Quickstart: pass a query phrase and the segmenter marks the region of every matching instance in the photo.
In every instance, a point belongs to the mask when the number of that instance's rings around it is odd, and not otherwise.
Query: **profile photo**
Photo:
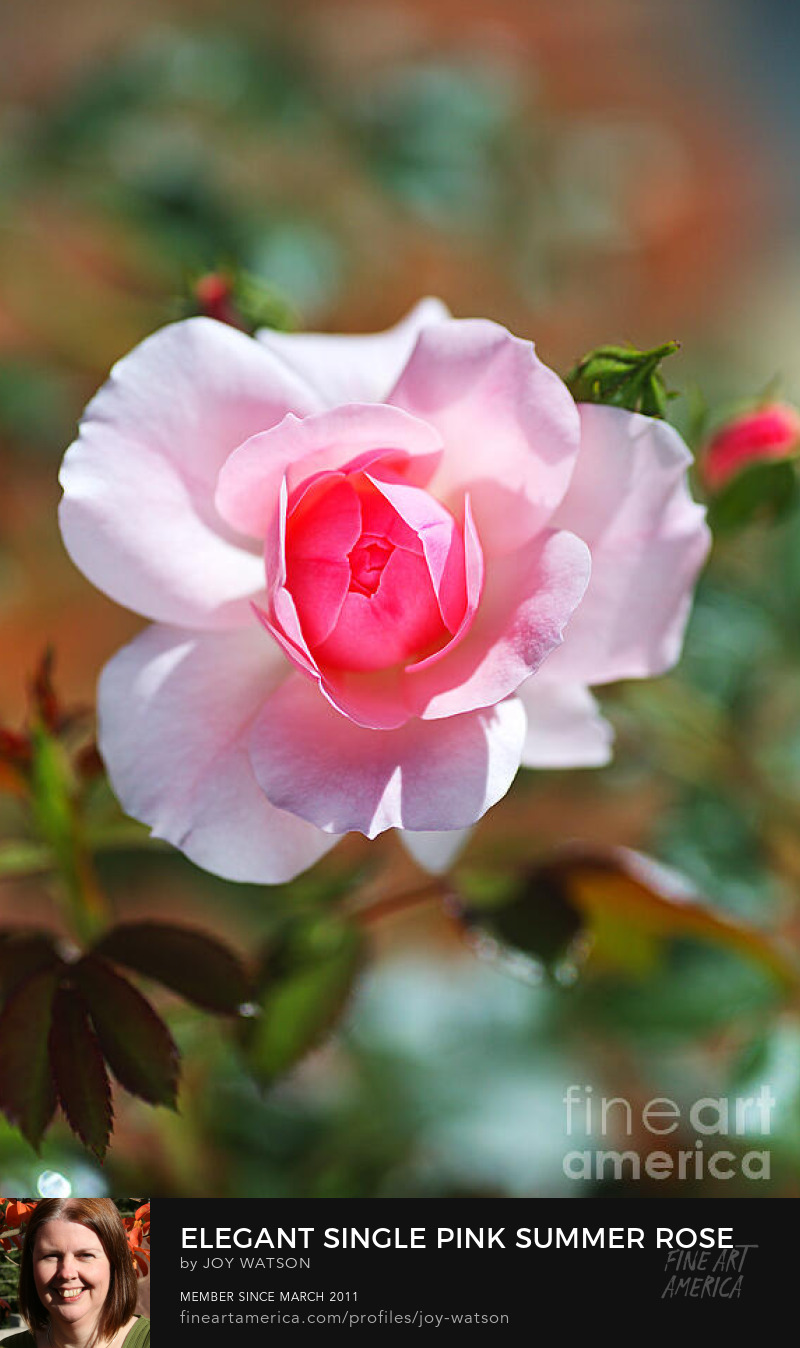
[[[149,1289],[149,1204],[141,1205],[133,1214],[123,1216],[112,1198],[68,1197],[9,1201],[0,1225],[0,1237],[19,1267],[15,1314],[20,1326],[0,1331],[1,1348],[124,1348],[150,1348]]]

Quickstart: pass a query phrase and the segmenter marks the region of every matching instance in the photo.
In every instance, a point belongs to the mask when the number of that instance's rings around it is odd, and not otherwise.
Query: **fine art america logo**
[[[770,1180],[770,1151],[765,1149],[742,1149],[753,1141],[755,1135],[764,1138],[770,1134],[770,1114],[777,1102],[767,1085],[762,1085],[757,1096],[729,1098],[702,1097],[683,1107],[669,1097],[657,1097],[635,1106],[626,1097],[596,1098],[591,1085],[570,1084],[563,1099],[566,1112],[566,1133],[570,1137],[580,1134],[585,1141],[613,1139],[642,1140],[648,1134],[654,1138],[653,1150],[629,1146],[625,1149],[589,1148],[569,1150],[563,1157],[563,1172],[569,1179],[589,1181],[608,1180],[728,1180],[740,1175],[749,1180]],[[693,1146],[671,1146],[670,1150],[659,1148],[657,1140],[680,1131],[687,1140],[693,1135]],[[723,1144],[738,1139],[736,1151]]]

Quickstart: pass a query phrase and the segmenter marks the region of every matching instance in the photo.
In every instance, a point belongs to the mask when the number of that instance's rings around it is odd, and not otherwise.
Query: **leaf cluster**
[[[37,1149],[59,1104],[73,1132],[101,1159],[106,1152],[114,1119],[109,1073],[127,1090],[151,1104],[176,1108],[179,1053],[167,1025],[148,1000],[118,968],[118,964],[157,981],[195,1005],[220,1013],[234,1014],[250,991],[244,966],[230,950],[202,932],[155,922],[116,925],[83,954],[62,950],[49,934],[6,929],[0,936],[0,1108]]]

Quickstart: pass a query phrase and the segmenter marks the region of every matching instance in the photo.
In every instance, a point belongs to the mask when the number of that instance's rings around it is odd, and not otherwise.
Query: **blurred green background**
[[[152,3],[30,0],[0,16],[4,95],[0,146],[0,722],[14,727],[23,715],[25,682],[47,642],[55,644],[60,689],[69,702],[91,704],[100,665],[139,625],[92,589],[64,557],[55,523],[57,465],[84,404],[120,354],[177,313],[192,277],[221,264],[241,267],[288,297],[302,327],[371,332],[395,322],[422,293],[439,294],[457,315],[486,315],[535,340],[541,357],[564,373],[586,349],[605,341],[682,342],[668,366],[676,424],[694,438],[706,407],[714,419],[781,376],[784,397],[800,396],[800,262],[796,164],[800,116],[786,52],[798,50],[791,17],[776,9],[771,40],[747,3],[436,0]],[[368,957],[354,981],[339,1027],[269,1088],[255,1082],[225,1024],[150,989],[185,1054],[180,1113],[152,1109],[117,1091],[115,1142],[102,1168],[57,1124],[38,1157],[11,1127],[0,1122],[0,1193],[30,1195],[46,1170],[79,1192],[338,1196],[489,1195],[797,1196],[800,1192],[800,1028],[795,1001],[756,960],[676,931],[643,952],[629,931],[605,932],[604,957],[544,965],[504,954],[432,899],[367,924]],[[568,840],[634,847],[675,866],[709,905],[797,946],[800,800],[800,512],[790,499],[782,513],[720,537],[701,587],[680,671],[654,683],[605,690],[602,702],[618,733],[615,763],[601,772],[526,774],[474,833],[452,885],[488,889]],[[120,916],[191,922],[249,952],[284,914],[308,913],[311,926],[358,883],[366,896],[399,895],[425,882],[391,836],[370,845],[352,837],[305,879],[273,891],[215,881],[175,854],[130,850],[101,860],[101,878]],[[569,1180],[562,1159],[574,1147],[695,1147],[692,1128],[656,1141],[635,1124],[646,1101],[752,1095],[765,1083],[777,1099],[769,1140],[752,1114],[733,1151],[770,1147],[771,1179]],[[635,1126],[583,1144],[568,1136],[564,1094],[571,1083],[631,1102]],[[59,927],[45,882],[19,878],[0,881],[1,924]],[[2,835],[12,839],[27,827],[23,804],[11,793],[0,798]],[[304,1012],[289,996],[281,1015]]]

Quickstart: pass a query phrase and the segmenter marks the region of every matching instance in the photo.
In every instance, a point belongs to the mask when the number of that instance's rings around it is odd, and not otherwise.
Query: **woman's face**
[[[57,1219],[44,1223],[37,1232],[33,1255],[33,1274],[38,1295],[56,1328],[59,1324],[79,1326],[90,1332],[96,1324],[109,1291],[111,1276],[111,1265],[98,1236],[88,1227],[72,1221]]]

